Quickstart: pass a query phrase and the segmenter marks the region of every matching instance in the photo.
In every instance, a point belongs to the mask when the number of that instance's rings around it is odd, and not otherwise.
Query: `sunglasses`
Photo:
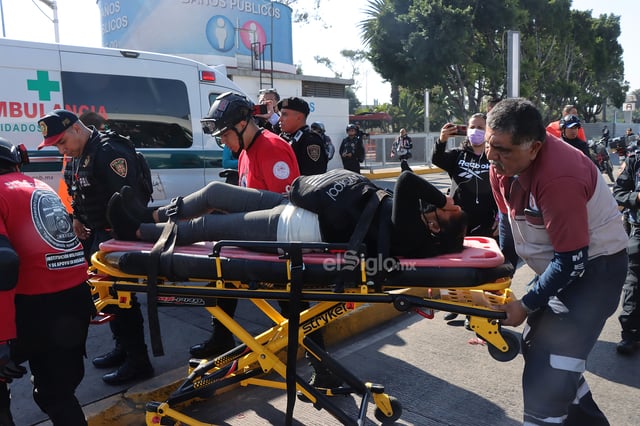
[[[270,94],[274,93],[277,94],[277,90],[274,88],[270,88],[268,89],[263,89],[259,90],[259,94]]]

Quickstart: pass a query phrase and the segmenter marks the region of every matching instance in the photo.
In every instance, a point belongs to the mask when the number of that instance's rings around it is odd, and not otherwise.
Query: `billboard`
[[[235,67],[240,63],[250,63],[251,59],[263,59],[269,62],[273,59],[275,69],[289,68],[293,69],[291,8],[280,3],[263,0],[97,0],[101,16],[102,46],[109,47],[149,51],[184,56],[209,64],[222,64]],[[271,44],[271,48],[264,49],[266,44]]]

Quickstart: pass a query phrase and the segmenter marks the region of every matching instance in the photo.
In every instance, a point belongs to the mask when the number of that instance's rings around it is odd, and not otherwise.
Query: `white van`
[[[219,70],[188,59],[167,55],[144,52],[102,48],[93,48],[0,39],[0,79],[3,88],[0,92],[0,135],[15,144],[26,144],[32,164],[24,167],[23,171],[48,183],[57,190],[61,179],[62,157],[55,148],[49,147],[37,152],[37,145],[43,140],[36,123],[39,118],[54,109],[65,108],[79,115],[88,110],[97,112],[107,118],[109,128],[130,137],[136,146],[145,156],[152,170],[154,189],[154,204],[164,203],[177,195],[187,194],[218,178],[221,167],[221,149],[210,135],[203,134],[199,120],[205,115],[218,95],[227,91],[244,92]]]

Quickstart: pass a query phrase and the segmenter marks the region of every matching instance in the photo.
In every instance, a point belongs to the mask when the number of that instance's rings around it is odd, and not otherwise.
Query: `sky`
[[[342,73],[344,78],[351,78],[351,70],[339,52],[344,49],[356,50],[362,48],[358,23],[366,18],[367,0],[322,0],[321,7],[322,16],[329,27],[325,29],[320,23],[313,23],[303,26],[293,25],[293,52],[294,64],[301,64],[305,75],[333,77],[333,72],[323,65],[317,64],[313,56],[328,57],[334,64],[334,69]],[[3,21],[2,36],[9,38],[47,42],[55,42],[55,35],[51,9],[39,0],[0,0]],[[580,10],[593,10],[593,16],[612,13],[621,17],[621,35],[618,41],[624,50],[625,78],[630,84],[631,90],[640,89],[640,55],[633,53],[636,36],[634,22],[640,14],[640,0],[573,0],[573,8]],[[101,35],[99,10],[95,0],[57,0],[59,37],[60,43],[87,46],[101,46]],[[379,103],[390,102],[390,88],[367,62],[360,69],[360,75],[356,78],[358,86],[357,95],[363,104],[373,104],[376,99]],[[302,0],[301,5],[311,4],[313,0]]]

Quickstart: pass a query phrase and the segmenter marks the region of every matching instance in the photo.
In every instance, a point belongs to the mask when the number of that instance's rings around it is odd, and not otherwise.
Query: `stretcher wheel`
[[[508,346],[508,350],[505,352],[500,351],[499,349],[489,343],[488,349],[491,356],[496,360],[501,362],[505,362],[509,361],[513,359],[519,354],[520,350],[520,342],[519,338],[515,333],[508,331],[501,330],[501,334],[503,338],[506,342]]]
[[[384,425],[390,425],[395,424],[396,420],[400,419],[402,412],[402,406],[400,402],[395,398],[390,396],[389,398],[389,402],[393,411],[392,416],[388,417],[378,408],[375,409],[374,414],[375,418],[380,421]]]

